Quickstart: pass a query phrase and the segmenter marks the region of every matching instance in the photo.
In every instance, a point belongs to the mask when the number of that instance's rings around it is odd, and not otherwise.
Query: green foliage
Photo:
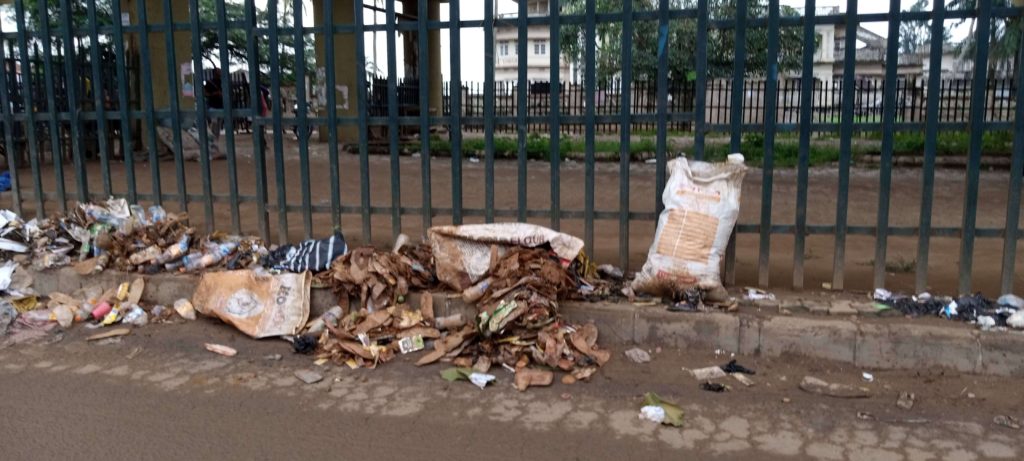
[[[198,0],[200,21],[210,24],[200,28],[200,41],[203,59],[215,68],[220,67],[220,46],[218,29],[214,26],[218,21],[217,4],[224,3],[226,21],[245,21],[244,4],[236,0]],[[42,26],[40,10],[45,3],[49,26],[55,32],[63,24],[59,0],[24,0],[27,31],[38,32]],[[280,34],[278,52],[282,85],[292,85],[295,81],[295,36],[291,34]],[[225,51],[231,64],[242,65],[248,62],[246,29],[234,27],[228,29]],[[89,26],[87,2],[71,0],[71,19],[74,29],[86,30]],[[101,26],[113,24],[113,11],[112,2],[117,0],[96,0],[96,22]],[[314,41],[312,36],[306,35],[303,40],[304,62],[307,75],[312,75],[315,67]],[[285,1],[279,10],[277,23],[280,28],[292,28],[295,16],[291,1]],[[258,41],[258,60],[262,73],[268,74],[271,70],[268,64],[271,51],[268,38]],[[257,25],[263,28],[269,27],[271,20],[268,9],[257,7],[256,15]],[[110,49],[110,38],[100,37],[100,46]],[[53,37],[51,46],[60,47],[62,43],[59,37]],[[188,3],[182,0],[180,5],[175,2],[174,8],[188,8]],[[12,7],[10,18],[12,22],[16,20]],[[79,37],[76,41],[88,43],[88,39]],[[156,12],[149,12],[151,19]],[[127,14],[136,12],[124,10]]]
[[[599,81],[604,82],[614,78],[622,68],[622,23],[604,23],[596,26],[596,41],[586,36],[584,26],[577,24],[563,24],[560,40],[563,55],[575,62],[583,62],[584,52],[588,43],[596,43],[596,74]],[[695,19],[680,19],[669,22],[669,80],[692,79],[695,75],[697,31]],[[658,40],[658,21],[635,21],[634,26],[632,60],[633,75],[636,80],[654,80],[657,72]],[[731,75],[735,58],[735,29],[713,29],[702,33],[707,39],[708,78],[716,78]],[[746,71],[748,76],[764,76],[767,71],[767,27],[748,28],[746,38]],[[782,28],[780,36],[779,72],[800,68],[802,51],[801,31],[797,28]],[[733,18],[736,14],[735,0],[709,0],[709,11],[711,20]],[[587,0],[561,0],[560,5],[562,15],[585,14]],[[748,5],[748,18],[766,17],[768,13],[768,0],[751,0]],[[625,0],[597,0],[595,7],[597,13],[621,12]],[[657,8],[658,0],[627,0],[633,2],[634,11],[651,11]],[[696,0],[673,0],[671,8],[696,8]],[[789,7],[781,7],[781,16],[796,16],[798,11]]]

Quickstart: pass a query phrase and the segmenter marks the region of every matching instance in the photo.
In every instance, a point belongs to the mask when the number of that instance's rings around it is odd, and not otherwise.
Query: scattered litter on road
[[[776,300],[776,296],[774,294],[761,289],[750,287],[745,287],[744,290],[746,299],[752,301],[769,300],[773,301]]]
[[[725,373],[733,374],[740,373],[744,374],[755,375],[756,373],[755,371],[738,364],[736,360],[734,359],[728,363],[720,367]]]
[[[740,373],[733,373],[729,375],[742,384],[747,387],[751,387],[755,385],[755,382],[749,378],[745,375]]]
[[[726,377],[727,373],[719,366],[711,366],[713,367],[708,367],[697,369],[688,370],[684,368],[684,371],[688,371],[699,381],[707,381]]]
[[[858,411],[856,414],[857,419],[863,420],[872,421],[876,420],[876,417],[872,414],[868,412],[862,411]]]
[[[123,336],[130,334],[131,330],[127,328],[117,328],[90,336],[86,338],[86,341],[95,341],[108,338]]]
[[[535,386],[548,386],[552,384],[554,375],[551,371],[529,368],[523,368],[516,371],[514,382],[515,388],[519,391],[525,391],[528,387]]]
[[[700,388],[703,390],[712,392],[717,393],[721,393],[730,390],[730,387],[727,385],[707,381],[700,384]]]
[[[10,326],[18,317],[18,312],[12,303],[8,301],[0,301],[0,335],[6,334]]]
[[[906,392],[900,392],[900,393],[896,402],[897,407],[906,410],[911,410],[914,405],[916,400],[916,396],[914,393]]]
[[[997,299],[997,304],[1001,306],[1008,307],[1019,310],[1024,310],[1024,298],[1022,298],[1013,294],[1004,294]]]
[[[644,394],[643,407],[641,408],[640,419],[652,421],[657,423],[679,427],[683,426],[683,419],[684,413],[682,409],[673,403],[663,400],[656,393],[649,392]]]
[[[870,373],[866,372],[862,372],[862,379],[866,382],[870,383],[874,381],[874,375]]]
[[[304,370],[297,370],[294,372],[294,376],[307,385],[316,383],[322,381],[324,377],[322,374],[313,370]]]
[[[270,354],[263,357],[264,360],[274,361],[278,361],[282,360],[283,356],[280,354]]]
[[[1013,429],[1018,430],[1021,428],[1021,423],[1018,419],[1011,416],[1003,415],[999,415],[993,418],[993,423],[996,425]]]
[[[620,281],[624,278],[624,274],[623,270],[615,266],[608,264],[597,265],[596,269],[599,275],[603,278],[616,281]]]
[[[870,390],[866,388],[837,383],[829,383],[820,379],[810,376],[805,376],[799,386],[801,390],[810,393],[840,398],[866,398],[870,396]]]
[[[475,385],[481,389],[485,388],[487,384],[496,380],[495,376],[488,374],[477,372],[470,368],[461,368],[453,367],[441,371],[440,373],[442,378],[449,382],[453,382],[457,380],[463,380],[468,381]]]
[[[654,405],[648,405],[641,408],[639,416],[640,420],[646,420],[660,424],[664,423],[666,416],[666,412],[662,407]]]
[[[650,362],[651,358],[648,352],[642,349],[638,348],[633,348],[624,352],[627,358],[629,358],[632,362],[640,364]]]
[[[233,357],[237,354],[237,350],[233,348],[226,346],[218,344],[209,343],[205,343],[204,346],[206,350],[223,356],[229,357]]]
[[[193,304],[189,300],[185,299],[180,299],[174,302],[174,309],[178,314],[181,317],[188,320],[196,320],[196,315],[195,310]]]
[[[1024,329],[1024,310],[1019,310],[1008,317],[1007,316],[1006,322],[1007,326],[1017,329]]]

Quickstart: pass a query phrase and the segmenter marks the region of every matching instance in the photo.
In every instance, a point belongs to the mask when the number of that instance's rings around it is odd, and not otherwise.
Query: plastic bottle
[[[231,254],[236,249],[238,244],[235,242],[227,242],[211,247],[207,252],[195,257],[196,253],[189,254],[182,259],[183,267],[186,272],[194,271],[215,265],[225,257]]]
[[[488,277],[463,291],[462,295],[464,302],[470,304],[474,303],[482,297],[493,281],[493,277]]]
[[[140,251],[133,254],[129,257],[129,263],[133,265],[138,265],[152,261],[160,257],[162,253],[161,248],[157,245],[152,245]]]
[[[335,306],[313,321],[310,324],[307,334],[314,335],[318,335],[323,332],[328,324],[333,327],[336,326],[343,313],[341,306]]]
[[[161,264],[176,260],[184,255],[189,249],[190,236],[185,233],[177,242],[170,246],[156,259],[156,263]]]

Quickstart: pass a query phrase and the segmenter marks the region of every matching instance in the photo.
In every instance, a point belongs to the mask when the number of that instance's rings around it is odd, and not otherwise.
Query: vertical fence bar
[[[979,11],[977,19],[977,32],[975,36],[976,48],[971,95],[969,127],[971,131],[962,227],[963,231],[960,250],[959,293],[964,294],[970,293],[973,259],[980,177],[980,167],[986,98],[985,92],[987,80],[988,60],[992,2],[984,1],[979,3]],[[1021,172],[1011,172],[1013,176]]]
[[[517,24],[517,81],[514,87],[516,91],[516,107],[517,125],[516,129],[517,135],[517,164],[518,219],[521,223],[526,220],[527,200],[527,151],[526,146],[528,126],[526,122],[528,101],[527,96],[527,54],[528,50],[527,43],[527,3],[521,1],[518,5]],[[557,75],[552,68],[552,79]],[[557,17],[551,11],[553,20]],[[556,152],[553,147],[552,153]]]
[[[418,56],[420,119],[421,161],[423,225],[424,236],[432,224],[431,167],[430,133],[429,88],[431,83],[429,67],[429,56],[430,50],[427,24],[428,16],[427,1],[418,1],[417,5],[418,9],[417,17],[418,25]]]
[[[187,195],[187,188],[182,149],[182,133],[180,104],[178,96],[179,86],[177,72],[177,62],[173,34],[173,16],[169,0],[164,0],[163,5],[165,50],[168,73],[170,95],[169,100],[172,114],[171,121],[172,136],[174,145],[173,150],[179,206],[182,212],[187,213],[189,201]]]
[[[368,113],[364,21],[363,2],[352,2],[354,10],[355,36],[356,46],[356,68],[358,116],[359,147],[360,183],[360,195],[362,226],[362,236],[365,243],[371,242],[372,230],[370,207],[370,182],[368,154],[368,134],[367,119]]]
[[[1013,118],[1014,122],[1014,137],[1008,194],[1006,220],[1004,232],[1003,257],[1001,271],[1001,293],[1012,293],[1014,286],[1015,265],[1019,233],[1018,228],[1019,224],[1020,212],[1022,177],[1024,173],[1024,90],[1024,66],[1018,65],[1015,71],[1016,91],[1016,100]],[[1024,63],[1024,36],[1018,46],[1018,63]]]
[[[75,43],[72,37],[71,3],[67,0],[60,0],[60,27],[65,45],[65,58],[62,63],[65,67],[65,97],[68,101],[68,118],[70,122],[72,161],[75,165],[75,183],[78,187],[78,202],[83,203],[89,203],[89,181],[85,168],[85,160],[82,151],[82,141],[79,117],[78,82],[78,72],[75,68]]]
[[[461,53],[461,32],[460,7],[459,0],[452,0],[449,2],[450,34],[451,102],[450,136],[451,140],[452,195],[453,223],[457,225],[461,225],[463,220],[462,191],[462,121],[461,117],[462,107]]]
[[[288,226],[285,178],[282,118],[283,109],[280,88],[280,78],[281,68],[279,60],[279,41],[278,0],[269,0],[267,6],[269,40],[269,66],[270,70],[274,150],[275,180],[275,187],[277,194],[278,234],[278,241],[283,244],[288,242]]]
[[[232,113],[234,106],[232,95],[234,94],[230,75],[230,68],[228,48],[228,41],[227,18],[225,2],[216,2],[216,14],[218,21],[218,54],[220,55],[222,107],[224,111],[222,128],[224,128],[227,168],[228,174],[230,209],[232,230],[237,234],[241,233],[240,213],[238,199],[239,195],[234,132],[234,117]],[[168,73],[173,73],[175,69],[171,68]]]
[[[35,106],[32,91],[32,70],[28,52],[26,28],[26,21],[23,0],[16,0],[15,6],[17,29],[17,37],[23,74],[23,83],[22,100],[26,116],[25,129],[28,146],[30,168],[33,178],[33,187],[35,206],[35,217],[45,217],[45,202],[42,189],[42,179],[40,167],[40,158],[42,154],[36,136],[37,123],[35,119]]]
[[[248,60],[248,67],[250,78],[250,96],[253,126],[252,128],[254,149],[253,158],[255,177],[257,222],[260,237],[265,241],[269,241],[269,218],[267,210],[267,182],[265,152],[265,124],[260,118],[266,115],[262,112],[260,102],[263,98],[262,88],[261,65],[259,61],[259,37],[255,36],[254,31],[258,26],[255,0],[246,0],[245,7],[245,20],[247,25],[246,34]],[[166,9],[164,14],[169,17]],[[268,100],[268,110],[271,103]]]
[[[121,18],[122,13],[120,1],[112,2],[114,37],[113,37],[116,68],[116,74],[118,89],[118,104],[121,135],[121,151],[125,164],[127,192],[127,200],[134,204],[137,200],[137,189],[134,164],[134,150],[132,146],[132,119],[129,114],[129,107],[128,78],[126,70],[124,39]]]
[[[560,38],[560,9],[555,5],[550,13],[550,20],[549,33],[551,42],[550,59],[550,120],[550,149],[549,160],[550,168],[551,228],[559,231],[561,218],[560,195],[560,170],[561,156],[560,149],[561,111]],[[525,54],[526,47],[522,40],[525,36],[525,32],[521,31],[519,48],[521,53]],[[525,21],[526,15],[526,5],[520,4],[520,21]],[[522,160],[522,170],[525,177],[525,160]],[[525,80],[525,70],[521,70],[521,80]],[[520,100],[525,104],[526,96],[520,96]],[[522,193],[525,198],[525,185]],[[520,110],[526,110],[521,106]]]
[[[897,67],[899,40],[887,40],[885,79],[883,87],[883,120],[878,205],[874,270],[874,288],[884,288],[886,275],[887,241],[888,235],[893,153],[894,135],[897,114],[896,107],[896,99],[898,88]],[[900,34],[901,6],[900,0],[890,0],[889,10],[888,37],[898,38]]]
[[[768,21],[768,36],[766,82],[764,90],[764,124],[765,128],[764,157],[762,169],[762,189],[758,273],[758,284],[766,288],[769,284],[770,260],[771,216],[772,207],[774,146],[776,132],[778,77],[778,67],[780,32],[779,27],[779,0],[769,0]]]
[[[629,255],[630,223],[629,215],[630,207],[630,174],[631,152],[630,145],[632,122],[631,112],[632,110],[631,89],[633,78],[632,72],[633,22],[633,1],[627,1],[622,3],[624,16],[622,39],[622,68],[620,92],[621,97],[620,120],[620,143],[619,176],[620,180],[619,201],[619,265],[624,271],[628,270]]]
[[[388,138],[390,155],[392,239],[396,239],[401,232],[401,196],[400,155],[398,141],[400,127],[398,123],[397,76],[396,27],[397,20],[394,1],[387,1],[386,6],[386,37],[388,57],[387,95],[388,113]],[[452,67],[457,65],[454,61]],[[300,0],[294,0],[300,4]]]
[[[56,103],[53,60],[52,53],[53,38],[50,31],[50,17],[47,7],[49,2],[40,2],[38,13],[41,19],[41,35],[46,41],[43,47],[44,57],[44,66],[43,70],[47,105],[47,114],[49,118],[50,152],[53,159],[59,208],[63,213],[67,212],[63,166],[63,154],[60,141],[60,126],[58,120],[59,111]]]
[[[490,0],[484,0],[484,19],[485,52],[484,61],[485,70],[484,95],[484,121],[485,143],[485,220],[488,224],[494,221],[494,129],[495,123],[494,64],[495,60],[494,53],[494,3]]]
[[[6,158],[9,165],[12,197],[12,205],[16,214],[23,215],[18,165],[18,154],[15,150],[14,136],[13,105],[11,101],[9,82],[17,83],[15,71],[17,67],[14,63],[14,58],[11,58],[9,71],[14,78],[8,79],[8,60],[6,51],[0,45],[0,62],[4,66],[2,72],[3,83],[0,87],[0,102],[4,109],[2,113],[3,119],[5,148],[7,153]],[[28,69],[24,68],[23,87],[31,87],[27,77]],[[25,113],[31,112],[31,108],[25,107]],[[2,25],[0,25],[0,34],[2,34]],[[15,28],[21,28],[16,23]]]
[[[328,27],[325,39],[325,52],[326,58],[325,71],[327,131],[328,135],[328,151],[330,170],[331,198],[331,212],[332,226],[335,231],[341,231],[341,202],[340,189],[338,139],[337,132],[338,125],[337,118],[337,94],[335,70],[335,37],[333,9],[334,2],[328,1],[323,3],[323,13]]]
[[[109,157],[110,152],[107,140],[108,124],[106,118],[103,79],[100,67],[100,50],[98,36],[98,25],[96,13],[96,0],[87,0],[87,17],[89,30],[90,48],[90,58],[94,109],[97,119],[97,125],[98,131],[97,138],[99,150],[101,175],[104,196],[112,196],[112,188],[110,176]],[[5,107],[9,107],[5,102]]]
[[[663,209],[662,192],[666,184],[667,144],[667,127],[668,83],[669,22],[668,18],[669,0],[660,0],[658,14],[659,18],[657,52],[657,102],[656,117],[657,121],[656,161],[655,212],[660,213]]]
[[[301,188],[302,211],[304,238],[308,239],[312,238],[312,202],[310,186],[309,149],[309,139],[308,104],[306,92],[305,65],[305,46],[302,15],[302,0],[293,0],[292,9],[293,16],[295,61],[294,70],[297,109],[296,120],[298,131],[298,139]]]
[[[707,73],[708,5],[708,0],[697,0],[697,15],[695,61],[696,77],[695,81],[694,130],[694,155],[697,160],[703,160],[705,153],[706,121],[707,91],[706,87],[708,82]]]
[[[595,120],[596,52],[596,24],[595,20],[596,8],[596,0],[587,0],[585,7],[585,33],[587,38],[585,49],[585,121],[585,159],[584,236],[585,247],[594,253],[595,184],[595,157],[594,153],[595,145]]]
[[[798,163],[793,265],[793,289],[798,290],[804,289],[804,275],[805,245],[807,230],[808,175],[811,137],[811,126],[813,118],[813,101],[815,82],[813,73],[814,59],[816,48],[815,16],[816,0],[806,0],[804,11],[803,34],[803,49],[800,86],[799,121],[800,126]]]
[[[847,0],[847,10],[845,19],[844,64],[841,92],[841,115],[840,154],[838,190],[836,200],[836,218],[832,289],[841,291],[844,287],[845,261],[845,252],[847,228],[848,199],[852,142],[853,133],[855,85],[856,32],[858,25],[857,10],[858,4],[857,0]]]
[[[153,202],[157,205],[162,205],[162,192],[159,168],[158,148],[156,138],[155,115],[152,74],[149,52],[149,32],[150,28],[145,2],[141,0],[138,4],[139,21],[143,28],[140,34],[140,52],[142,75],[141,83],[143,96],[145,129],[147,148],[151,174],[151,189],[154,197]],[[209,200],[211,212],[208,216],[208,220],[212,220],[212,200]]]
[[[207,115],[208,108],[203,89],[205,85],[205,76],[203,71],[201,45],[199,5],[197,0],[190,0],[190,15],[192,42],[192,60],[194,80],[194,92],[196,103],[196,125],[200,147],[200,165],[202,177],[203,194],[206,199],[204,203],[205,227],[208,232],[212,232],[214,228],[214,216],[212,182],[210,167],[210,157],[208,123]],[[140,10],[144,10],[144,2],[139,2]],[[143,79],[148,79],[146,74]],[[144,69],[149,68],[143,65]]]
[[[730,90],[730,152],[740,152],[741,144],[743,115],[745,63],[746,59],[746,37],[748,6],[748,0],[736,0],[736,10],[734,39],[735,47],[735,59],[733,63],[733,72]]]
[[[736,6],[735,55],[732,80],[730,88],[731,105],[730,110],[730,148],[731,152],[740,152],[741,144],[743,117],[743,109],[746,51],[746,35],[748,8],[748,0],[737,0]],[[726,248],[724,265],[725,273],[725,282],[732,285],[735,281],[736,233],[734,229]]]

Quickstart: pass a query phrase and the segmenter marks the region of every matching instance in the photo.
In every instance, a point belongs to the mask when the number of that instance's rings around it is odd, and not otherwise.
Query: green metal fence
[[[201,15],[199,0],[15,1],[9,7],[15,29],[0,31],[4,79],[0,94],[4,139],[13,184],[12,207],[39,216],[74,201],[90,201],[121,192],[131,201],[177,204],[181,211],[199,203],[207,230],[225,226],[215,220],[218,206],[229,209],[230,229],[288,241],[290,216],[300,216],[303,237],[328,233],[313,217],[328,214],[332,227],[341,227],[343,216],[359,217],[362,240],[370,241],[376,217],[389,218],[392,236],[404,231],[403,217],[419,216],[422,227],[482,217],[484,221],[545,219],[557,230],[567,221],[582,222],[584,241],[592,249],[598,223],[617,224],[619,264],[629,263],[631,224],[656,219],[667,172],[669,123],[694,127],[693,157],[704,158],[710,135],[727,134],[732,151],[740,150],[744,132],[764,134],[760,220],[738,224],[737,232],[759,236],[758,282],[768,286],[772,235],[791,235],[794,240],[792,287],[803,288],[807,236],[834,235],[832,288],[844,288],[848,235],[875,237],[874,283],[884,286],[889,236],[917,236],[917,289],[926,288],[930,237],[959,237],[959,290],[970,292],[975,240],[1003,239],[1001,290],[1012,291],[1016,262],[1022,172],[1024,168],[1024,106],[1019,89],[1024,81],[1019,65],[1013,71],[1012,118],[986,119],[991,34],[975,34],[968,122],[940,121],[940,72],[928,75],[924,118],[907,121],[897,117],[898,65],[885,66],[880,119],[865,121],[856,116],[857,33],[845,34],[838,121],[823,121],[814,115],[816,25],[838,25],[849,31],[866,22],[886,22],[889,37],[898,37],[901,23],[928,20],[932,36],[941,37],[947,21],[971,20],[979,31],[1020,26],[1023,9],[995,0],[935,2],[930,11],[902,11],[900,0],[890,0],[888,13],[858,13],[858,0],[846,0],[844,13],[817,14],[816,0],[806,0],[802,15],[780,7],[779,0],[672,0],[624,1],[616,11],[605,11],[589,0],[580,14],[530,15],[525,1],[518,2],[518,16],[496,16],[493,1],[484,1],[484,19],[462,20],[459,0],[447,0],[449,18],[431,17],[430,1],[404,2],[407,10],[398,15],[395,0],[386,1],[385,24],[368,24],[361,1],[318,0],[324,18],[335,18],[337,9],[350,9],[353,21],[303,23],[303,0],[290,1],[291,21],[280,21],[282,2],[270,0],[264,12],[251,0],[214,3],[213,17]],[[380,114],[370,110],[365,33],[385,32],[388,69],[398,69],[397,34],[415,34],[421,42],[435,32],[449,35],[450,86],[462,88],[462,31],[482,28],[485,36],[483,114],[466,114],[462,91],[451,91],[441,113],[430,113],[431,91],[431,47],[418,47],[418,114],[401,112],[398,72],[386,74],[386,101]],[[535,25],[550,30],[549,109],[541,116],[525,110],[499,115],[496,110],[494,35],[497,25],[517,28],[519,86],[527,85],[528,28]],[[621,24],[621,87],[632,88],[635,33],[644,25],[656,24],[657,43],[654,111],[636,111],[632,91],[620,91],[616,112],[596,114],[596,31],[606,24]],[[330,110],[312,113],[306,85],[296,85],[294,116],[281,104],[283,69],[291,65],[295,82],[307,79],[306,46],[294,46],[292,55],[280,54],[283,41],[301,45],[312,35],[324,39],[325,88],[334,89],[343,76],[336,73],[337,37],[350,37],[355,56],[354,114]],[[709,73],[709,33],[732,37],[731,88],[742,88],[751,77],[747,58],[763,58],[764,123],[745,123],[743,91],[730,91],[729,122],[707,120]],[[970,130],[962,225],[938,228],[932,222],[937,134],[948,129]],[[899,227],[889,225],[894,132],[923,131],[926,135],[919,226]],[[1006,129],[1015,133],[1004,227],[977,226],[983,132]],[[850,177],[854,132],[881,131],[877,223],[863,226],[848,223]],[[813,132],[838,131],[840,148],[834,223],[811,223],[808,218],[808,174]],[[793,222],[773,222],[774,141],[779,132],[798,133],[800,150]],[[630,140],[636,123],[654,124],[656,131],[654,190],[647,211],[630,209]],[[197,77],[210,67],[245,69],[249,74],[247,98],[224,98],[223,107],[213,108],[204,95],[201,77],[191,82],[195,103],[183,105],[178,95],[190,82],[180,81],[180,61],[189,59]],[[563,209],[559,147],[562,124],[584,126],[583,209]],[[588,39],[583,55],[583,114],[563,111],[560,36],[566,27],[579,27]],[[595,144],[597,125],[616,124],[619,138],[619,203],[596,203]],[[799,117],[778,121],[780,35],[784,29],[800,31]],[[494,127],[515,125],[518,145],[515,207],[495,206]],[[550,202],[543,208],[528,208],[528,127],[549,125]],[[198,180],[185,162],[188,126],[206,127],[213,118],[224,118],[229,128],[238,120],[251,121],[252,134],[224,133],[225,177],[211,175],[210,131],[198,129]],[[485,138],[483,207],[465,207],[463,199],[478,192],[463,188],[463,126],[482,126]],[[696,89],[692,105],[670,104],[670,57],[682,44],[692,44],[695,59],[691,85]],[[310,188],[312,139],[304,134],[314,127],[326,129],[329,192]],[[401,152],[411,143],[419,145],[421,205],[404,204]],[[370,152],[379,146],[389,154],[390,205],[372,203]],[[432,163],[450,162],[451,201],[437,207],[432,184]],[[239,185],[241,136],[251,137],[251,184]],[[431,156],[431,140],[436,127],[446,127],[451,159]],[[765,56],[750,56],[747,33],[767,30]],[[173,176],[161,174],[171,166],[161,163],[161,127],[169,127]],[[347,140],[358,157],[358,171],[341,169],[340,160]],[[942,67],[943,41],[933,40],[927,57],[933,70]],[[283,134],[293,125],[298,136],[296,158],[287,157]],[[154,82],[166,82],[170,95],[167,108],[156,107]],[[735,237],[725,259],[725,280],[735,277]],[[86,151],[83,131],[98,130],[95,160]],[[670,23],[693,22],[693,36],[670,35]],[[900,53],[898,40],[887,41],[884,62],[896,63]],[[244,61],[229,53],[232,35],[242,34]],[[137,162],[149,164],[149,188],[140,189]],[[342,183],[359,182],[359,197],[340,194]],[[711,15],[711,6],[727,3],[731,16]],[[327,90],[326,107],[338,108],[337,91]],[[298,182],[299,202],[289,198],[286,185]],[[527,90],[515,93],[517,107],[527,107]],[[419,140],[402,139],[402,126],[419,133]],[[191,48],[179,49],[176,34],[187,34]],[[221,88],[233,88],[230,72],[221,72]],[[159,5],[163,21],[149,21],[152,6]],[[112,179],[123,161],[124,188]],[[288,174],[284,164],[296,160],[299,175]],[[386,141],[377,146],[372,133],[385,133]],[[764,15],[753,14],[753,6],[766,5]],[[260,100],[269,100],[269,113],[262,113]],[[99,163],[100,178],[86,173]],[[52,169],[52,189],[42,176]],[[187,8],[187,20],[171,19]],[[203,57],[211,42],[215,58]]]

